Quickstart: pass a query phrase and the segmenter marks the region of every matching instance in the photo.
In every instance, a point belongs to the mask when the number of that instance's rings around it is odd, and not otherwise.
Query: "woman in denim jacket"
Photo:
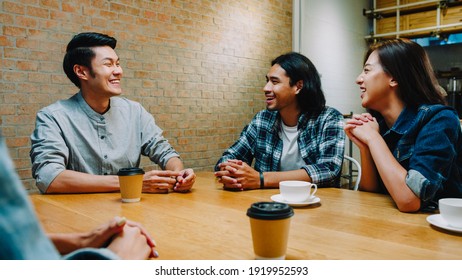
[[[439,199],[445,197],[462,197],[462,133],[456,110],[445,105],[445,98],[440,89],[428,57],[423,48],[416,43],[406,39],[394,39],[371,46],[366,55],[366,61],[362,72],[357,78],[356,83],[360,86],[362,106],[368,109],[370,113],[355,115],[348,121],[344,128],[347,135],[359,148],[361,156],[362,175],[360,189],[365,191],[389,193],[401,212],[431,211],[437,209]]]

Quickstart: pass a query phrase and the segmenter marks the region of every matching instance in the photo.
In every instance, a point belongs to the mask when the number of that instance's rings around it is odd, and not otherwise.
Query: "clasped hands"
[[[192,187],[195,181],[196,176],[193,169],[186,169],[179,171],[161,170],[155,170],[149,171],[144,174],[143,183],[143,192],[148,193],[168,193],[171,189],[175,192],[188,192]]]
[[[354,114],[351,119],[348,119],[344,128],[344,130],[347,135],[360,149],[368,146],[375,137],[379,136],[379,126],[377,120],[371,114],[367,113],[361,114]]]
[[[259,173],[246,163],[241,160],[234,159],[230,159],[226,161],[219,164],[220,171],[215,172],[214,174],[217,178],[218,182],[222,183],[225,190],[238,191],[257,189],[260,187],[260,180]]]
[[[81,233],[49,233],[48,235],[58,250],[62,254],[67,254],[79,249],[86,248],[106,248],[112,251],[122,259],[132,260],[139,259],[157,258],[158,254],[156,250],[156,245],[154,240],[143,226],[136,222],[120,217],[116,217],[89,232]]]
[[[100,232],[103,236],[112,232],[115,234],[107,247],[123,259],[139,259],[156,258],[159,256],[155,248],[156,244],[154,240],[143,226],[136,222],[124,219],[126,218],[115,217],[115,218],[105,225],[103,225],[95,230],[94,233]]]

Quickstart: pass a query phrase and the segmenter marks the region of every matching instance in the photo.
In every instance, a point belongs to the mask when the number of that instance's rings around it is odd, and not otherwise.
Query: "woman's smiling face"
[[[390,95],[391,86],[394,81],[392,77],[384,71],[381,64],[376,50],[370,54],[364,66],[363,70],[357,78],[356,83],[360,86],[362,103],[363,107],[379,111],[382,106],[388,103],[387,101]]]

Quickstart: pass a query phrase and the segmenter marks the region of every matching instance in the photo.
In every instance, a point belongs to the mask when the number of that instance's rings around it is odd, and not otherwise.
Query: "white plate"
[[[272,195],[271,198],[273,201],[283,203],[289,204],[291,206],[306,206],[312,204],[318,203],[321,201],[319,197],[314,196],[314,198],[312,199],[300,202],[288,202],[285,200],[283,198],[281,194],[275,194],[277,195]]]
[[[447,222],[442,218],[441,214],[435,214],[427,217],[427,221],[431,224],[437,227],[451,231],[455,232],[462,233],[462,228],[459,228],[453,227],[447,224]]]

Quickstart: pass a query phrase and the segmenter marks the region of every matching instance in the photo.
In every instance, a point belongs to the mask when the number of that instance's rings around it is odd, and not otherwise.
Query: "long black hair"
[[[398,84],[398,94],[402,101],[409,107],[417,108],[421,104],[446,104],[445,98],[442,92],[439,88],[438,83],[428,56],[424,49],[417,43],[408,39],[393,39],[377,43],[371,46],[367,52],[364,61],[366,61],[372,52],[376,51],[378,55],[380,63],[384,71],[394,79]]]
[[[305,56],[299,53],[293,52],[289,52],[278,57],[272,61],[271,66],[277,64],[283,68],[290,79],[290,85],[294,86],[298,81],[303,80],[303,87],[297,95],[297,101],[302,112],[309,113],[316,115],[320,113],[324,109],[326,101],[321,86],[321,82],[319,74],[313,63]]]

